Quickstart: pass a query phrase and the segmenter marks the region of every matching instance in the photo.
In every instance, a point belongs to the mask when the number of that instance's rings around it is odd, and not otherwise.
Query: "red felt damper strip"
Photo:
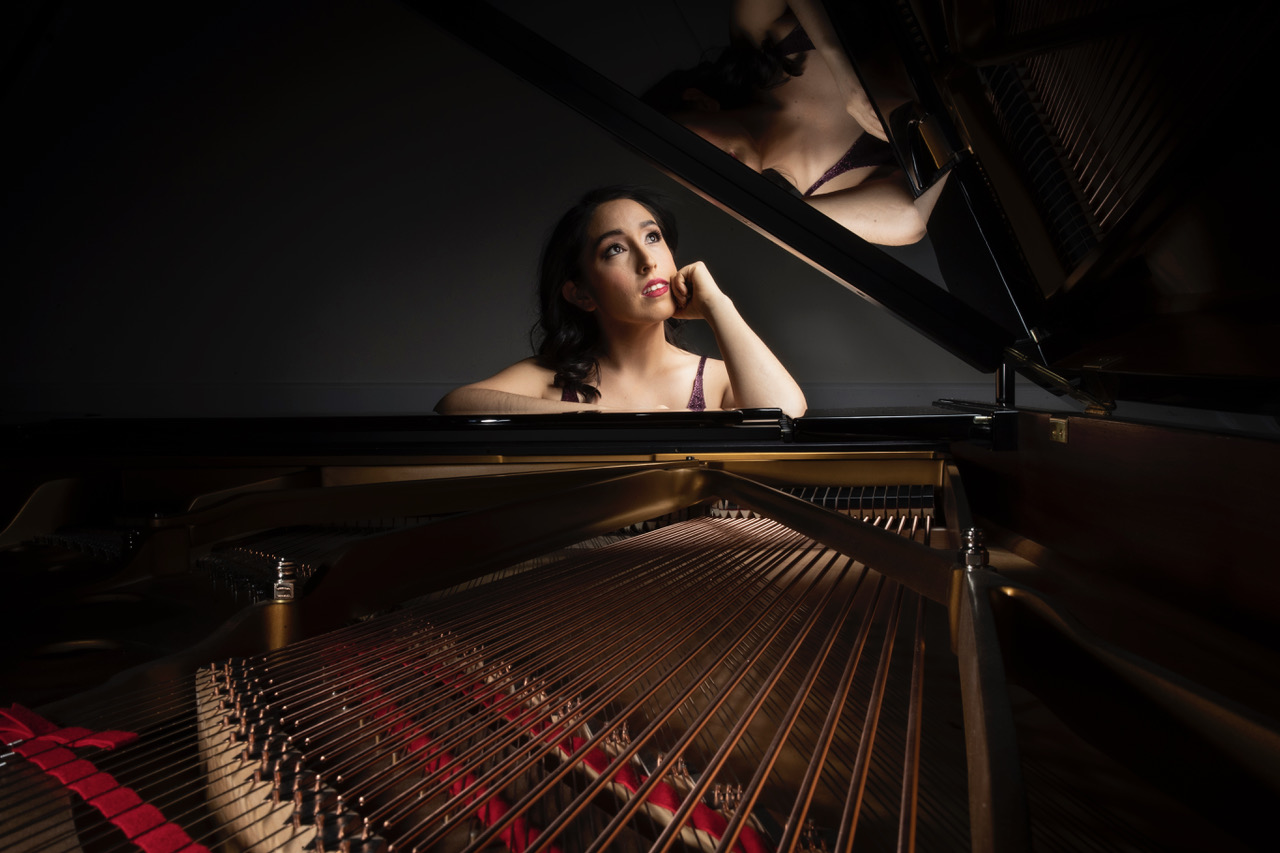
[[[0,709],[0,737],[19,754],[77,794],[101,813],[146,853],[209,853],[207,848],[194,842],[181,828],[166,821],[159,809],[145,802],[130,788],[123,786],[111,775],[100,771],[89,761],[79,757],[67,747],[94,747],[111,749],[136,739],[137,734],[118,731],[95,732],[80,727],[62,728],[17,704],[8,709]]]
[[[387,722],[393,721],[388,730],[388,736],[397,735],[409,744],[408,751],[423,763],[424,771],[428,776],[458,769],[456,761],[448,751],[441,750],[428,757],[415,755],[431,745],[431,738],[407,715],[402,712],[394,702],[382,699],[382,691],[365,676],[357,674],[356,683],[361,689],[360,702],[371,705],[379,702],[372,710],[372,716],[376,719],[388,718]],[[464,802],[468,807],[481,801],[475,815],[482,824],[488,826],[499,820],[511,807],[499,794],[490,795],[485,785],[476,785],[474,790],[464,797]],[[520,816],[511,827],[498,834],[500,838],[513,853],[524,853],[530,843],[539,837],[541,830]],[[473,773],[467,771],[452,783],[447,790],[450,796],[456,796],[477,782]],[[549,848],[552,853],[561,853],[560,848],[552,844]]]
[[[477,680],[470,674],[453,667],[447,669],[438,662],[423,668],[423,673],[472,697],[482,706],[491,707],[505,696],[492,685]],[[571,736],[561,741],[564,732],[561,726],[552,726],[549,720],[529,723],[530,708],[515,705],[502,715],[512,723],[524,717],[527,732],[545,743],[552,743],[566,759],[585,744],[585,740]],[[723,814],[700,802],[694,805],[686,826],[707,833],[717,842],[722,838],[729,822]],[[748,825],[743,828],[733,849],[742,853],[768,853],[773,849],[765,835]],[[650,794],[648,803],[673,813],[679,809],[684,797],[666,781],[659,781]],[[614,771],[613,781],[634,794],[648,779],[626,762]],[[583,764],[603,776],[614,762],[602,749],[593,748],[582,758]],[[499,819],[508,809],[507,804],[496,797],[479,810],[478,816],[487,826]],[[358,667],[353,667],[361,685],[367,687],[362,702],[376,701],[382,694],[376,687],[369,689],[371,681],[359,673]],[[386,660],[394,660],[393,656],[376,649],[346,649],[350,654],[342,660],[353,661],[370,652]],[[508,829],[501,838],[518,853],[522,853],[524,846],[519,836],[512,838]],[[450,793],[454,796],[475,780],[468,772],[464,779],[450,786]],[[442,759],[438,765],[429,762],[429,772],[436,772],[454,759],[446,752],[436,754]],[[373,711],[375,717],[391,713],[403,717],[393,703]],[[465,799],[469,805],[482,796],[485,788],[481,787]],[[417,749],[425,748],[430,742],[429,737],[422,733]],[[515,824],[522,832],[526,830],[521,817]],[[536,838],[539,830],[530,828],[530,838]],[[404,666],[410,666],[409,661],[402,661]]]
[[[137,734],[119,731],[94,732],[80,727],[60,728],[19,704],[15,704],[8,709],[0,708],[0,736],[8,745],[17,741],[38,738],[50,740],[56,743],[78,747],[88,746],[112,749],[136,739]]]
[[[723,815],[700,801],[693,808],[686,825],[710,835],[718,842],[722,837],[729,821]],[[683,801],[683,797],[667,782],[660,780],[650,794],[648,802],[674,813]],[[750,826],[744,826],[734,849],[743,853],[767,853],[772,849],[765,836]],[[465,681],[460,673],[444,674],[436,664],[428,673],[468,695],[473,695],[490,686],[473,680]],[[612,780],[634,794],[648,778],[634,769],[632,765],[623,763],[616,771]],[[582,760],[584,764],[598,774],[605,775],[613,761],[602,749],[592,748]],[[561,732],[559,728],[551,729],[545,725],[533,724],[526,729],[530,734],[549,742],[555,741]],[[571,737],[555,745],[566,759],[587,742],[577,737]],[[513,722],[525,712],[524,708],[508,710],[504,716]],[[497,698],[491,692],[490,697],[481,701],[486,706],[493,705]]]

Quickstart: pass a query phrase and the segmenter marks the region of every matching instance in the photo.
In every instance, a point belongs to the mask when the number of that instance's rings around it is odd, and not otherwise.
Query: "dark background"
[[[991,399],[991,381],[659,173],[586,121],[394,2],[127,2],[26,3],[7,11],[5,111],[9,149],[4,156],[0,278],[4,283],[0,397],[6,414],[225,415],[428,412],[443,392],[528,355],[534,267],[541,244],[554,219],[588,187],[620,181],[658,185],[676,198],[682,229],[681,262],[704,258],[746,317],[788,365],[816,407],[926,403],[939,395]],[[898,255],[928,273],[931,258],[925,245]],[[656,19],[644,32],[652,51],[670,28]],[[685,15],[684,4],[662,3],[649,14]]]

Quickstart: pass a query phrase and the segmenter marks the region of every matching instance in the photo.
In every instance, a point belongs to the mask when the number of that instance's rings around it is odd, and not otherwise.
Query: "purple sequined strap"
[[[836,164],[829,169],[804,193],[805,198],[811,196],[824,184],[847,171],[860,167],[890,165],[895,163],[891,147],[887,143],[868,133],[864,132]]]
[[[706,407],[703,388],[703,371],[708,357],[703,356],[700,361],[687,407],[691,411],[704,411]]]

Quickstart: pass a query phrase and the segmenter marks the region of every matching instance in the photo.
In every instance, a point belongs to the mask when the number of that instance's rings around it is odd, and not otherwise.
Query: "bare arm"
[[[731,13],[731,31],[737,36],[749,39],[758,45],[762,43],[772,27],[790,11],[803,28],[817,53],[829,70],[838,88],[846,110],[865,131],[883,140],[887,140],[887,134],[879,118],[835,32],[829,16],[819,0],[792,0],[786,3],[775,0],[735,0]]]
[[[854,233],[871,243],[881,245],[904,245],[917,242],[925,236],[927,223],[937,199],[945,183],[945,178],[932,186],[919,199],[914,199],[900,178],[891,177],[866,181],[856,186],[808,197],[806,201],[813,207],[835,220]]]
[[[911,195],[898,179],[887,178],[866,181],[856,186],[808,197],[806,202],[870,243],[881,245],[904,245],[917,242],[924,236],[926,221],[915,208]]]
[[[733,0],[730,15],[730,31],[734,37],[745,38],[758,45],[762,43],[775,23],[788,12],[789,4],[786,0]]]
[[[793,0],[788,4],[834,78],[844,100],[847,112],[869,133],[883,140],[887,140],[887,134],[848,57],[835,33],[833,25],[823,5],[817,0]]]
[[[721,292],[703,262],[698,262],[681,269],[673,279],[673,288],[680,309],[675,316],[684,319],[704,318],[713,330],[728,372],[729,386],[720,408],[750,407],[781,408],[788,416],[797,417],[805,412],[807,405],[802,390],[768,347],[745,322],[730,299]]]
[[[537,397],[531,397],[469,385],[451,391],[436,404],[435,411],[442,414],[505,414],[575,412],[602,409],[595,404],[566,402]]]
[[[538,365],[534,359],[526,359],[511,366],[487,379],[460,387],[450,392],[437,403],[435,410],[442,414],[500,414],[570,412],[601,409],[597,405],[578,402],[567,402],[549,397],[553,372]]]

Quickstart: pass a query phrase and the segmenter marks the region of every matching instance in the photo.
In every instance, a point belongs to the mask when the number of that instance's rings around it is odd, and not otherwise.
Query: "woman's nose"
[[[638,254],[638,258],[641,270],[648,270],[656,267],[656,260],[654,255],[650,249],[644,248]]]

